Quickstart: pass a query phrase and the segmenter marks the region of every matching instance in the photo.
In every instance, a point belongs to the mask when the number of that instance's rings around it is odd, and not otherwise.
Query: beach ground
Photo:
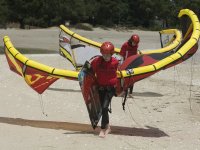
[[[133,98],[128,98],[125,111],[122,110],[122,98],[118,97],[114,97],[112,103],[112,114],[110,114],[110,121],[112,132],[105,138],[99,138],[98,133],[100,129],[92,130],[87,111],[83,99],[78,82],[68,80],[60,79],[53,84],[40,96],[30,88],[25,82],[23,78],[10,71],[6,59],[5,55],[0,55],[0,115],[0,144],[2,150],[28,150],[62,150],[67,149],[82,150],[112,150],[132,150],[136,149],[153,150],[157,149],[160,150],[179,150],[200,149],[200,77],[200,52],[198,52],[190,59],[176,66],[166,70],[163,70],[152,76],[136,83],[134,87]],[[34,48],[47,49],[53,51],[58,51],[58,42],[59,28],[51,28],[49,29],[40,29],[24,30],[14,29],[0,30],[0,37],[8,35],[15,47]],[[100,42],[107,41],[112,41],[118,48],[134,33],[140,34],[141,40],[139,49],[155,49],[160,47],[159,32],[133,30],[129,31],[121,31],[96,29],[93,31],[72,30],[83,36]],[[69,62],[57,54],[27,54],[26,57],[44,64],[61,69],[74,69]],[[1,39],[0,46],[4,46]]]

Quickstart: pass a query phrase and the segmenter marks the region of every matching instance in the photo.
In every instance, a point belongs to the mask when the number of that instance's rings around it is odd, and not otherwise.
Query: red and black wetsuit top
[[[121,50],[119,54],[124,58],[124,60],[129,57],[133,55],[136,55],[137,53],[138,45],[133,46],[129,44],[128,40],[127,42],[126,42],[122,45]]]
[[[111,57],[110,61],[105,61],[102,56],[95,58],[91,63],[92,68],[95,74],[96,74],[97,80],[98,85],[103,87],[108,86],[116,86],[117,80],[117,73],[116,73],[118,66],[118,60],[112,57]]]

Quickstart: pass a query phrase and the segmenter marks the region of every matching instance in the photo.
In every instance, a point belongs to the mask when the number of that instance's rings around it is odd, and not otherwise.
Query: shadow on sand
[[[132,96],[141,97],[162,97],[163,95],[158,93],[150,92],[133,92]],[[47,90],[57,91],[64,92],[81,92],[81,90],[68,89],[54,88],[48,88]]]
[[[81,90],[68,89],[54,88],[48,88],[47,90],[55,91],[66,92],[81,92]]]
[[[78,123],[62,122],[49,121],[31,120],[16,118],[0,117],[0,123],[4,123],[14,125],[24,126],[28,126],[38,128],[43,128],[59,130],[61,129],[63,130],[74,131],[76,132],[70,133],[64,133],[67,134],[98,134],[99,132],[99,128],[96,128],[94,131],[91,126],[92,125]],[[160,137],[169,136],[164,132],[162,131],[157,128],[146,126],[146,128],[138,128],[115,126],[111,126],[112,132],[110,133],[116,135],[133,136],[152,137]]]

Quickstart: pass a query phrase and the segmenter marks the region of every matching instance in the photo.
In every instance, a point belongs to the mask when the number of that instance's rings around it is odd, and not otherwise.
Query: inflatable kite
[[[184,9],[180,11],[178,17],[182,20],[182,36],[179,30],[175,29],[171,29],[160,31],[161,38],[164,34],[172,35],[166,42],[162,38],[161,43],[162,47],[161,49],[140,51],[137,55],[130,57],[124,61],[117,72],[118,80],[117,91],[117,95],[119,95],[130,86],[136,82],[143,79],[148,77],[163,69],[166,69],[173,66],[183,62],[189,58],[197,51],[198,47],[198,43],[200,32],[200,26],[199,21],[197,17],[192,10]],[[60,49],[60,54],[73,64],[76,70],[77,71],[69,70],[59,69],[51,67],[29,59],[15,49],[8,36],[4,36],[5,53],[10,69],[19,75],[23,77],[28,85],[37,92],[41,94],[53,83],[60,78],[72,80],[78,80],[79,70],[83,66],[84,62],[94,56],[99,54],[99,48],[102,44],[85,38],[71,31],[63,25],[60,26],[61,32],[59,37]],[[118,53],[120,48],[115,48],[115,57],[119,57]],[[85,59],[82,59],[83,54]],[[88,54],[86,57],[84,54]]]

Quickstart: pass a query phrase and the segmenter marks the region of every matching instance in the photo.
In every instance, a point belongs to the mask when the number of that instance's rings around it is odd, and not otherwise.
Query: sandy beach
[[[75,150],[153,150],[196,150],[200,149],[200,61],[200,50],[193,57],[183,63],[169,69],[161,71],[154,75],[135,84],[134,89],[133,98],[128,98],[125,112],[122,108],[122,98],[118,97],[114,97],[112,103],[112,114],[110,114],[110,121],[112,132],[105,138],[99,138],[98,134],[99,129],[93,131],[83,99],[78,82],[68,80],[60,79],[53,84],[40,96],[30,88],[25,82],[23,78],[10,71],[6,59],[5,55],[0,55],[0,128],[0,145],[2,150]],[[58,44],[59,28],[52,28],[48,29],[40,29],[24,30],[14,29],[0,30],[0,36],[2,40],[4,35],[8,35],[15,47],[34,48],[49,49],[47,50],[58,51]],[[139,34],[141,39],[139,50],[160,48],[159,32],[150,31],[139,31],[137,30],[123,31],[95,29],[94,31],[72,30],[83,36],[99,42],[108,41],[113,42],[116,47],[120,47],[133,33]],[[73,69],[72,65],[58,54],[28,54],[24,56],[50,66],[62,69]],[[1,39],[0,46],[4,46]]]

